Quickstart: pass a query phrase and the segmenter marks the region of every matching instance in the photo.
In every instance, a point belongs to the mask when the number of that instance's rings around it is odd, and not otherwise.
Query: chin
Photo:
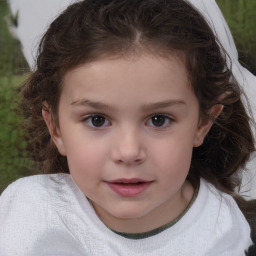
[[[129,220],[141,218],[147,214],[143,211],[138,211],[138,209],[134,210],[135,209],[131,209],[125,210],[124,208],[124,210],[116,212],[113,212],[113,216],[119,219],[127,220],[131,219]]]

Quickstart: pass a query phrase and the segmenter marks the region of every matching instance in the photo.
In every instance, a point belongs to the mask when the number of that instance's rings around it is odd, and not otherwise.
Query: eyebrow
[[[145,111],[149,111],[151,110],[165,108],[170,107],[176,105],[186,105],[186,103],[184,100],[178,99],[176,100],[168,100],[159,102],[151,103],[146,104],[142,106],[142,109]],[[82,100],[77,100],[72,102],[71,105],[76,106],[87,106],[100,110],[104,109],[105,110],[110,110],[115,108],[111,105],[106,104],[101,102],[96,102],[86,99],[80,99]]]
[[[176,100],[168,100],[160,102],[146,104],[141,108],[145,111],[149,111],[151,110],[165,108],[170,107],[176,105],[182,105],[180,106],[184,105],[185,107],[186,103],[184,100],[178,99]]]
[[[91,101],[87,99],[80,99],[82,100],[77,100],[71,103],[71,105],[76,106],[87,106],[97,109],[112,109],[113,107],[109,105],[105,104],[101,102],[97,102]]]

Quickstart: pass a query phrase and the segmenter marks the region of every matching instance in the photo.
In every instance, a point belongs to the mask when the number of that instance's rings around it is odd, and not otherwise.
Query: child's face
[[[119,231],[134,232],[146,231],[164,224],[170,221],[182,212],[187,205],[193,194],[193,189],[185,180],[189,171],[193,147],[201,144],[209,128],[204,125],[200,125],[199,116],[199,104],[190,86],[184,64],[177,58],[166,59],[145,54],[137,57],[132,57],[100,60],[81,66],[66,74],[59,106],[59,126],[52,135],[60,153],[67,156],[70,172],[75,182],[83,192],[91,201],[97,213],[106,225]]]

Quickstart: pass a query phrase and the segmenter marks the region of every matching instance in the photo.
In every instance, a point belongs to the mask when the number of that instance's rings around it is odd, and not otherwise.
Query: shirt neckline
[[[109,229],[113,232],[121,236],[126,238],[135,240],[142,239],[154,236],[158,234],[175,225],[188,211],[191,207],[195,201],[197,197],[199,190],[199,185],[198,185],[195,190],[192,198],[185,210],[176,218],[170,222],[162,226],[157,228],[150,231],[139,233],[131,233],[119,232],[112,229]]]

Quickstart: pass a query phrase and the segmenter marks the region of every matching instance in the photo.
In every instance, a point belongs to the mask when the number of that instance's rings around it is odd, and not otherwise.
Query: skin
[[[55,126],[51,118],[51,113],[43,110],[43,116],[47,124],[52,137],[60,153],[67,157],[71,175],[78,186],[90,200],[100,219],[109,227],[120,232],[135,233],[149,231],[168,223],[181,214],[190,202],[194,192],[192,185],[186,179],[190,167],[193,148],[201,145],[212,124],[211,120],[204,122],[200,121],[198,101],[190,86],[186,69],[180,58],[174,55],[168,58],[158,57],[145,53],[140,55],[103,59],[79,66],[65,75],[59,106],[59,127]],[[139,195],[129,196],[122,196],[111,189],[110,183],[117,179],[139,179],[146,183],[147,187]],[[221,112],[222,106],[216,105],[209,111],[215,117]],[[99,115],[95,119],[92,115]]]

